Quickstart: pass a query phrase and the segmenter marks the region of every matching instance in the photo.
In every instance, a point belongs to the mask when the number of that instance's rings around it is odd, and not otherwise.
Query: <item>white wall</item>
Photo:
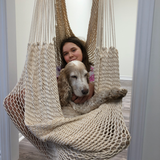
[[[119,51],[120,63],[120,74],[121,78],[127,78],[131,79],[132,78],[133,70],[133,62],[135,42],[136,21],[137,13],[137,1],[139,0],[114,0],[115,9],[116,25],[117,47]],[[20,76],[23,68],[26,56],[27,50],[27,45],[29,37],[29,33],[30,29],[32,13],[34,0],[15,0],[16,2],[16,21],[17,43],[17,60],[18,80]],[[88,29],[88,25],[90,16],[90,12],[92,0],[66,0],[66,3],[68,14],[70,25],[75,35],[81,38],[86,39]]]
[[[70,25],[71,28],[75,35],[85,40],[86,40],[87,35],[88,27],[90,16],[90,14],[92,2],[91,0],[66,0],[66,6],[67,10],[68,18]]]
[[[31,24],[33,8],[34,4],[34,0],[15,0],[16,16],[16,32],[17,50],[17,67],[18,79],[20,78],[24,65],[26,57],[27,51],[27,46],[29,38]]]
[[[134,56],[135,46],[136,27],[137,18],[137,14],[138,0],[114,0],[114,2],[115,10],[114,8],[115,14],[115,19],[116,37],[116,46],[119,52],[120,71],[120,75],[123,80],[123,78],[125,79],[127,78],[132,79],[133,69]]]

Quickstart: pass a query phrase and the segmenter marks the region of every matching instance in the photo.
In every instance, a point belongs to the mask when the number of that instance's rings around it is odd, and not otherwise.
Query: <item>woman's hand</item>
[[[72,99],[71,99],[73,102],[77,104],[81,104],[90,99],[94,94],[94,84],[93,83],[89,83],[89,91],[90,89],[89,95],[81,97],[77,97],[74,93],[72,96]]]

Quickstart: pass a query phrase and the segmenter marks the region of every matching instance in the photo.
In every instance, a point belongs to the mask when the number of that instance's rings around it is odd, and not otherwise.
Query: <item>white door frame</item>
[[[130,129],[131,137],[132,137],[128,152],[128,160],[142,160],[143,148],[143,140],[144,136],[145,120],[146,113],[147,97],[148,85],[149,75],[150,57],[151,49],[153,20],[154,10],[154,6],[155,0],[139,0],[138,7],[137,21],[136,40],[135,50],[134,65],[133,79],[132,94],[131,106],[130,125]]]
[[[10,120],[7,114],[4,109],[3,105],[3,101],[4,99],[14,87],[17,81],[17,66],[16,45],[16,34],[15,13],[15,1],[13,0],[0,0],[0,76],[0,89],[1,87],[0,94],[0,137],[1,141],[0,146],[1,153],[0,158],[2,160],[18,160],[19,156],[19,138],[18,131]]]

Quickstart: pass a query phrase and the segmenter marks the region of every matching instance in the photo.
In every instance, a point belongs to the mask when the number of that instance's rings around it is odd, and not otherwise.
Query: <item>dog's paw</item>
[[[111,90],[110,94],[111,98],[115,99],[124,98],[122,97],[126,96],[127,92],[127,90],[122,88],[123,89],[114,88],[112,89]]]
[[[119,90],[119,93],[121,97],[125,97],[128,91],[125,89],[123,88]]]

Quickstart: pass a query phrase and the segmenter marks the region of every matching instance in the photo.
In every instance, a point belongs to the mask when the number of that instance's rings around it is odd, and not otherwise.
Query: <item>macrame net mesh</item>
[[[93,160],[107,159],[119,153],[128,146],[131,138],[124,121],[121,108],[122,106],[122,100],[103,104],[96,109],[87,114],[66,118],[60,106],[57,86],[56,69],[61,63],[59,49],[59,45],[62,39],[74,35],[70,28],[67,16],[65,4],[65,0],[37,0],[35,3],[34,11],[25,65],[20,80],[8,96],[4,99],[4,106],[8,114],[20,132],[49,159],[65,160],[66,159],[79,159]],[[115,35],[113,19],[112,0],[103,1],[93,0],[90,20],[86,45],[90,60],[94,64],[95,84],[95,91],[97,94],[100,90],[107,89],[114,87],[120,87],[119,74],[118,52],[115,47]]]

